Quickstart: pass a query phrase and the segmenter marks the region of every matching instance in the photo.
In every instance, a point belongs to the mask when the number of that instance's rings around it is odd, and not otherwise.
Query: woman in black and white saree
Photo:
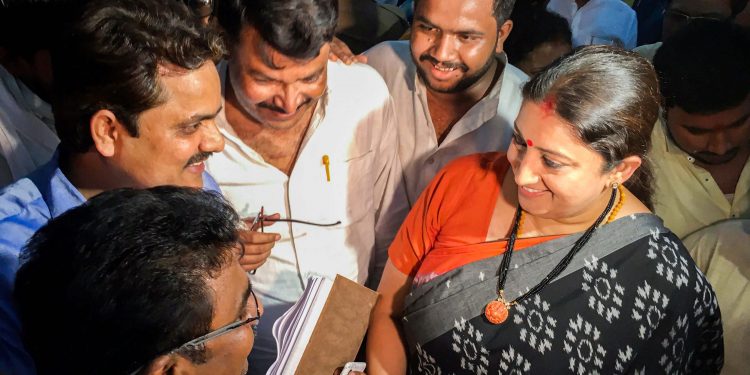
[[[721,319],[714,292],[679,240],[650,211],[652,186],[648,154],[651,132],[659,112],[658,82],[651,64],[636,54],[608,46],[589,46],[564,57],[525,85],[524,101],[514,128],[514,139],[507,153],[489,153],[459,158],[439,173],[415,204],[389,250],[389,260],[379,288],[381,295],[371,321],[367,349],[369,374],[635,374],[715,374],[721,370],[723,355]]]

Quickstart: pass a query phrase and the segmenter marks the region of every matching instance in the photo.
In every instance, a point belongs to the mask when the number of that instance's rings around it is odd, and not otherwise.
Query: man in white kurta
[[[229,23],[232,57],[219,67],[225,108],[218,114],[217,123],[226,140],[225,150],[206,163],[225,196],[243,217],[253,219],[262,208],[266,217],[278,213],[280,218],[301,220],[309,223],[276,222],[264,228],[264,232],[277,234],[266,262],[244,263],[246,270],[255,270],[254,289],[266,307],[254,349],[249,359],[251,374],[263,374],[275,359],[276,345],[271,334],[273,322],[301,296],[310,275],[333,277],[339,274],[362,284],[368,281],[376,287],[387,257],[387,249],[408,210],[402,183],[402,171],[398,156],[397,132],[391,97],[381,77],[370,66],[327,61],[331,34],[320,29],[336,27],[329,1],[305,1],[307,14],[298,18],[285,9],[296,9],[297,0],[246,2],[247,6],[220,16],[219,21]],[[245,238],[246,253],[266,255],[267,241],[259,232],[252,238]],[[284,52],[284,42],[293,43],[310,35],[317,39],[304,43],[303,51],[290,49]],[[281,38],[263,28],[264,22],[289,23],[288,27],[273,29],[289,37]],[[243,14],[266,15],[269,20],[227,19]],[[307,17],[320,18],[321,22],[313,24],[302,22]],[[304,35],[291,35],[305,28]],[[238,23],[243,26],[231,30]]]

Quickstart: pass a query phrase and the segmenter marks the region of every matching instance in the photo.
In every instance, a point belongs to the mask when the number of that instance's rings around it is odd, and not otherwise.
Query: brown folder
[[[369,323],[371,314],[377,298],[377,292],[373,291],[342,276],[337,275],[314,329],[296,370],[295,375],[332,375],[336,369],[343,366],[348,362],[353,361],[360,347]]]

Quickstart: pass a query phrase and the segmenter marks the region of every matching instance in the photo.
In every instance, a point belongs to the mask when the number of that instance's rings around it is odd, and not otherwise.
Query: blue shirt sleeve
[[[35,371],[33,360],[23,347],[20,321],[16,311],[12,294],[15,275],[19,265],[19,254],[31,236],[48,221],[51,216],[47,205],[34,184],[26,178],[0,190],[0,374],[34,375]]]

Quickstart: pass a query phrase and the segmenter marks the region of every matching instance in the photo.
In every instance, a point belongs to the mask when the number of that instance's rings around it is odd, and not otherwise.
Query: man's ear
[[[121,133],[124,129],[117,118],[114,113],[108,110],[103,109],[96,112],[90,119],[90,133],[93,141],[93,145],[100,154],[105,157],[112,157],[116,149],[116,143],[122,135]]]
[[[641,157],[634,155],[625,158],[613,169],[612,174],[612,182],[617,182],[621,184],[627,181],[633,174],[642,164],[642,160]]]
[[[503,52],[504,44],[511,32],[513,27],[513,21],[509,19],[504,21],[504,22],[498,29],[498,39],[495,52],[499,54],[499,53]]]
[[[176,354],[166,354],[156,358],[147,365],[138,375],[188,375],[196,373],[195,365],[191,361],[184,357]]]

